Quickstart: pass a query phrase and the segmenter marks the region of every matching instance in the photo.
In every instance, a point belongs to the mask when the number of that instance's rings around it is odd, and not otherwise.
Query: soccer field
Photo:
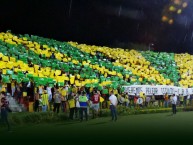
[[[110,121],[110,117],[99,118],[81,122],[77,121],[67,121],[55,123],[38,124],[18,126],[12,126],[13,132],[7,132],[6,128],[2,127],[0,131],[0,135],[1,141],[12,142],[21,142],[21,140],[30,143],[37,142],[35,141],[47,143],[56,142],[62,140],[62,142],[88,142],[89,144],[92,142],[97,143],[101,143],[104,141],[108,142],[119,143],[125,141],[129,143],[142,144],[140,143],[148,142],[148,144],[170,144],[175,143],[184,144],[187,142],[193,142],[192,138],[193,134],[193,112],[180,112],[172,116],[171,113],[144,114],[140,115],[120,116],[116,122]]]

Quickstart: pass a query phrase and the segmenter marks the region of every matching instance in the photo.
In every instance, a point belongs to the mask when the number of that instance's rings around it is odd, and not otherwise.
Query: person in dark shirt
[[[8,111],[10,111],[9,107],[9,103],[6,98],[5,96],[5,92],[1,92],[0,97],[1,95],[0,99],[1,98],[0,102],[1,100],[1,107],[0,105],[1,111],[1,118],[2,122],[7,124],[8,130],[9,131],[10,131],[10,127],[8,119]]]
[[[21,104],[22,92],[23,94],[22,90],[23,92],[22,84],[17,84],[16,88],[16,92],[17,96],[16,94],[16,99],[19,104]]]

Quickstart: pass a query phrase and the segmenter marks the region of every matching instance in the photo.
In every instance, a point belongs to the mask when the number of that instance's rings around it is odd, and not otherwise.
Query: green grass
[[[66,121],[43,123],[33,123],[18,125],[12,125],[13,132],[7,132],[5,127],[0,127],[0,134],[1,142],[5,141],[8,142],[21,142],[21,138],[23,142],[33,143],[38,142],[50,143],[59,141],[68,142],[74,142],[78,143],[84,141],[90,144],[93,140],[95,144],[96,143],[109,142],[117,143],[125,141],[129,144],[132,143],[138,144],[142,144],[147,141],[148,144],[173,144],[171,143],[180,144],[184,144],[187,142],[193,143],[192,139],[193,131],[193,112],[179,112],[175,115],[171,116],[171,113],[143,114],[139,115],[119,116],[117,121],[115,122],[110,121],[111,117],[103,117],[96,119],[92,119],[88,121],[79,122],[78,120],[74,121]]]

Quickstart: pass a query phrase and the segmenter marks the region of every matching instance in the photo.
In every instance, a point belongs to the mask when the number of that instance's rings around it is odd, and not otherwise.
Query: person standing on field
[[[176,108],[177,100],[177,96],[174,94],[171,101],[172,105],[173,116],[175,113],[176,115]]]
[[[91,96],[92,105],[92,109],[93,119],[97,117],[98,117],[99,111],[100,95],[97,91],[94,91],[94,93],[92,97]]]
[[[117,109],[116,109],[118,102],[117,98],[113,93],[113,91],[111,91],[109,99],[110,103],[110,107],[112,119],[112,121],[116,121],[117,119]]]

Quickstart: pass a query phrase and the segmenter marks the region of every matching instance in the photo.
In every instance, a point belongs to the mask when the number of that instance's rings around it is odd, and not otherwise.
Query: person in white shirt
[[[52,87],[48,86],[46,88],[48,95],[49,109],[50,111],[54,110],[52,109],[53,105],[53,100],[51,88]]]
[[[177,100],[177,96],[174,94],[171,101],[172,105],[172,108],[173,114],[176,114],[176,108]]]
[[[112,122],[113,120],[116,121],[117,119],[117,112],[116,107],[118,103],[117,97],[113,94],[113,91],[111,91],[109,99],[110,103],[110,107],[112,118]]]
[[[47,86],[46,89],[49,97],[49,101],[53,100],[52,99],[52,96],[51,87]]]
[[[80,107],[79,98],[80,94],[76,94],[75,97],[75,118],[79,118],[77,117],[81,115],[79,113],[80,111]]]
[[[43,93],[43,86],[39,86],[39,95],[41,96]]]

